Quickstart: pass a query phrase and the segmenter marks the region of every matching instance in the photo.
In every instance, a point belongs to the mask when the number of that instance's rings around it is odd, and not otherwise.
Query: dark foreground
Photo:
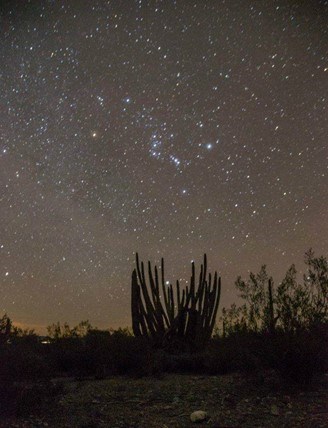
[[[114,428],[124,427],[167,428],[196,426],[190,420],[190,414],[196,410],[205,410],[209,418],[197,426],[213,427],[289,427],[316,428],[328,426],[328,402],[327,379],[322,379],[309,389],[301,391],[296,389],[283,387],[275,376],[270,373],[263,376],[232,375],[214,376],[166,375],[161,379],[148,378],[136,379],[120,377],[104,380],[85,380],[79,381],[63,380],[63,392],[51,403],[40,409],[37,414],[18,419],[7,419],[1,423],[1,427],[35,427],[39,426],[85,428],[107,427]]]

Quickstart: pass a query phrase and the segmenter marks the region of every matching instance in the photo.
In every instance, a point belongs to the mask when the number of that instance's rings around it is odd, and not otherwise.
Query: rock
[[[199,411],[195,411],[190,415],[190,419],[193,423],[197,423],[205,421],[207,418],[208,417],[206,412],[201,410],[197,410]]]
[[[271,411],[270,409],[271,414],[275,416],[279,416],[280,414],[278,407],[274,404],[272,405],[271,406]]]

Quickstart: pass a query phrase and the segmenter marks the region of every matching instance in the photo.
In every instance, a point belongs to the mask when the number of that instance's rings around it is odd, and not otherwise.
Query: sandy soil
[[[295,427],[310,428],[328,427],[328,398],[327,383],[324,379],[314,387],[304,391],[283,387],[272,373],[261,376],[230,375],[218,376],[166,375],[161,379],[148,378],[138,379],[118,377],[99,381],[91,380],[77,381],[71,380],[65,381],[64,394],[58,397],[58,402],[43,410],[40,415],[17,420],[7,421],[1,426],[23,428],[42,426],[54,427],[87,428],[105,427],[116,428],[165,428],[203,426],[215,428],[232,427]],[[197,410],[205,410],[208,415],[207,420],[199,424],[191,423],[190,414]]]

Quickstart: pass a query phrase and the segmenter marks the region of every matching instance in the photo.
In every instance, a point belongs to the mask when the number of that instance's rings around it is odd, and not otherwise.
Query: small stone
[[[274,404],[272,405],[271,406],[271,414],[275,416],[279,416],[280,414],[278,407]]]
[[[194,411],[190,416],[190,420],[195,423],[197,423],[205,421],[207,418],[207,413],[205,411],[199,410],[198,411]]]

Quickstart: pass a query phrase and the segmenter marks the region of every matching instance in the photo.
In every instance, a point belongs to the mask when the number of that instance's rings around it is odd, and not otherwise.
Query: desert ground
[[[259,375],[232,374],[219,376],[168,375],[158,378],[145,378],[137,379],[122,377],[117,377],[101,380],[86,379],[82,380],[68,379],[59,379],[52,381],[62,385],[62,392],[50,403],[40,408],[36,414],[14,419],[3,421],[0,426],[8,428],[38,427],[79,428],[99,428],[103,427],[118,428],[183,428],[195,426],[204,426],[213,428],[236,427],[289,427],[316,428],[328,426],[328,403],[327,376],[317,381],[313,386],[303,389],[284,386],[283,382],[272,372]],[[207,413],[207,419],[197,424],[190,421],[191,413],[200,409]]]

